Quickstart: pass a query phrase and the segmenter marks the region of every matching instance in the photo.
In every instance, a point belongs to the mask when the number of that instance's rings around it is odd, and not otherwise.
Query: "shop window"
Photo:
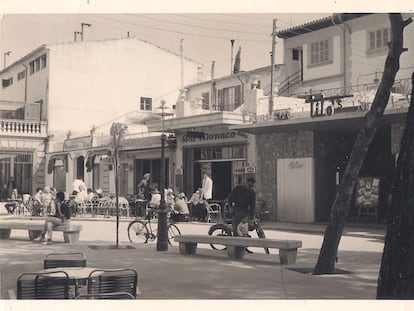
[[[247,149],[245,145],[240,146],[218,147],[204,148],[198,149],[194,149],[194,160],[199,160],[203,161],[208,160],[235,159],[236,158],[242,159],[247,157]]]

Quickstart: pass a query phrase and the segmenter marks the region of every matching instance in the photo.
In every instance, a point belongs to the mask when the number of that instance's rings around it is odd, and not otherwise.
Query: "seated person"
[[[40,187],[36,189],[36,193],[32,196],[32,216],[40,216],[42,212],[42,202],[41,200],[43,191],[42,190]]]
[[[202,188],[198,188],[192,195],[189,201],[187,202],[190,204],[191,218],[203,221],[205,221],[206,215],[207,217],[207,212],[205,206],[202,193]]]
[[[250,237],[249,232],[249,228],[248,217],[246,216],[247,217],[243,217],[237,227],[237,236],[246,237]]]
[[[184,193],[179,193],[176,198],[175,200],[174,211],[171,215],[172,220],[177,221],[188,221],[189,219],[189,215],[190,215],[186,197]]]
[[[18,193],[17,189],[13,189],[11,193],[11,195],[8,201],[10,201],[4,205],[8,213],[9,214],[13,214],[15,210],[18,206],[19,204],[19,200],[21,200],[21,196]]]
[[[42,215],[44,216],[48,216],[54,208],[54,199],[55,199],[52,192],[51,191],[50,187],[46,186],[45,186],[42,193],[40,198],[42,206]]]
[[[161,195],[157,187],[156,187],[151,190],[151,199],[148,204],[148,208],[152,210],[150,211],[147,210],[146,212],[148,215],[148,212],[154,212],[159,208],[161,199]]]
[[[65,195],[63,192],[59,192],[56,194],[55,203],[52,208],[50,216],[46,217],[45,222],[44,229],[42,232],[40,239],[45,242],[43,244],[47,245],[52,244],[52,233],[54,227],[68,222],[70,218],[70,210],[69,206],[65,202]]]
[[[98,197],[99,198],[103,198],[103,193],[102,189],[98,188],[99,189],[96,189],[95,193]]]
[[[174,206],[175,202],[173,191],[171,188],[167,188],[166,190],[165,188],[165,202],[167,210],[172,211],[174,210]]]

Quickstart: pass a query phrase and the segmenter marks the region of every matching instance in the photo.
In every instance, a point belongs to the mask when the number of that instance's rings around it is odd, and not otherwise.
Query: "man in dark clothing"
[[[240,222],[244,217],[248,217],[250,223],[254,221],[255,215],[256,194],[253,188],[255,182],[254,178],[248,178],[248,185],[239,184],[235,186],[229,195],[226,200],[229,201],[232,207],[232,220],[233,232],[234,236],[237,236],[237,227]]]

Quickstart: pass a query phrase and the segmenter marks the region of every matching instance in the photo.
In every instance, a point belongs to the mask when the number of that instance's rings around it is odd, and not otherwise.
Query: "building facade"
[[[2,148],[5,158],[3,167],[10,167],[8,154],[32,152],[32,158],[25,160],[31,165],[31,171],[23,178],[30,180],[30,185],[17,185],[19,192],[33,192],[36,187],[47,185],[57,185],[59,189],[66,190],[69,180],[83,175],[82,170],[86,162],[86,154],[70,149],[65,151],[62,142],[67,136],[72,138],[107,135],[111,122],[135,111],[153,113],[162,98],[171,101],[177,98],[183,83],[194,83],[198,81],[200,64],[165,49],[135,38],[125,38],[110,40],[73,42],[60,44],[44,45],[40,47],[1,71],[2,85],[0,99],[3,106],[3,127]],[[67,179],[53,173],[54,169],[48,166],[54,163],[58,166],[67,161],[65,168]],[[19,169],[5,168],[2,179],[3,183]],[[91,148],[93,144],[86,144],[83,149]],[[30,144],[26,143],[27,137],[33,138]],[[104,131],[98,134],[97,129]]]
[[[258,118],[251,124],[230,127],[231,129],[254,134],[258,148],[256,170],[262,192],[271,206],[273,219],[290,222],[326,222],[329,218],[329,212],[346,166],[358,131],[364,121],[364,117],[371,105],[381,78],[387,52],[387,44],[390,39],[390,25],[387,14],[340,14],[281,31],[277,35],[284,39],[286,79],[280,84],[274,110],[264,118]],[[408,26],[404,34],[404,46],[409,50],[401,55],[401,69],[398,73],[386,111],[369,150],[360,173],[359,181],[373,179],[377,187],[365,204],[374,206],[370,213],[378,222],[384,217],[401,136],[409,103],[410,77],[414,67],[414,55],[413,28]],[[358,220],[361,212],[361,204],[358,191],[363,189],[356,189],[350,213],[349,221]],[[293,104],[282,100],[280,96],[288,96],[298,99],[304,99],[302,103]],[[406,18],[413,14],[402,14]]]

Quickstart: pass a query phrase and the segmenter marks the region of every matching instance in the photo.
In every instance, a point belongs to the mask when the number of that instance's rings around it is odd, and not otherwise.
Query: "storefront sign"
[[[255,167],[249,166],[247,167],[245,167],[245,171],[246,175],[247,173],[251,173],[254,174],[255,172]]]
[[[152,136],[150,137],[144,137],[128,139],[122,142],[122,147],[125,148],[129,149],[132,147],[135,149],[156,148],[161,146],[161,141],[160,136]]]
[[[81,150],[89,148],[93,147],[92,146],[92,136],[87,136],[85,137],[81,137],[69,139],[66,139],[64,142],[63,149],[64,151],[73,150]]]
[[[195,142],[202,142],[221,141],[235,139],[235,138],[240,137],[246,138],[248,137],[244,134],[233,131],[228,132],[212,133],[204,132],[204,137],[190,137],[186,135],[183,136],[183,141],[184,143]]]
[[[312,118],[317,117],[329,116],[334,114],[335,112],[339,112],[343,109],[342,100],[344,98],[353,97],[353,95],[336,96],[328,97],[323,98],[323,94],[319,94],[317,95],[312,95],[307,98],[306,102],[311,104],[310,115]]]

